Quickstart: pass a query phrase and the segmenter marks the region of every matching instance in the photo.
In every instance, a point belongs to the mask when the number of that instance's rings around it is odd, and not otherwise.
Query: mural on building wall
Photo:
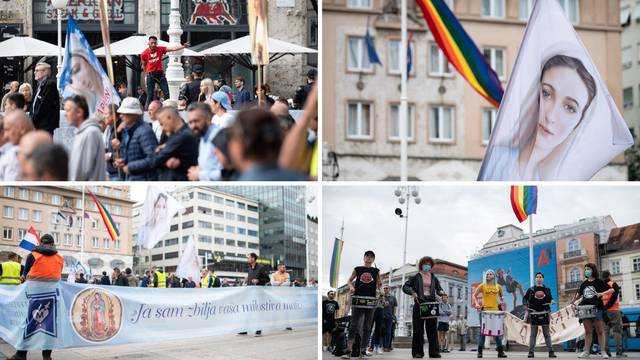
[[[229,4],[230,2],[237,3],[237,1],[221,0],[193,0],[194,8],[190,20],[190,25],[236,25],[240,16],[239,12],[240,8],[234,4]]]
[[[504,297],[508,311],[517,316],[523,315],[525,310],[522,299],[524,294],[529,287],[529,247],[523,247],[519,249],[470,260],[468,264],[468,283],[471,295],[483,280],[483,274],[487,269],[495,270],[497,282],[502,286]],[[534,272],[542,272],[545,277],[544,284],[551,289],[552,295],[557,302],[558,296],[556,256],[556,247],[555,242],[534,245]],[[477,310],[473,306],[473,299],[470,295],[468,322],[470,326],[479,326],[479,319]],[[558,305],[553,305],[551,310],[556,310]],[[481,296],[476,300],[481,303]]]

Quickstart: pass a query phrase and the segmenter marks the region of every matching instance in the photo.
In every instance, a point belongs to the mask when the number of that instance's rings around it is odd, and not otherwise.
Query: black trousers
[[[424,333],[426,332],[428,343],[428,351],[429,357],[439,354],[439,346],[437,334],[437,318],[420,319],[419,306],[413,305],[413,321],[412,356],[423,357],[424,355]]]

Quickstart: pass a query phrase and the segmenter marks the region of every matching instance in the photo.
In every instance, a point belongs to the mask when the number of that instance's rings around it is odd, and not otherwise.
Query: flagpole
[[[400,57],[401,79],[401,90],[399,120],[399,129],[401,142],[400,155],[400,181],[407,181],[407,153],[408,149],[407,128],[407,78],[408,74],[407,63],[407,46],[408,42],[407,35],[407,0],[401,0],[401,44]]]
[[[84,257],[85,232],[85,216],[86,212],[85,205],[85,188],[83,184],[82,189],[82,214],[81,235],[81,239],[80,258],[80,262],[83,263]]]
[[[529,251],[530,273],[530,286],[533,287],[534,285],[534,266],[533,245],[533,225],[532,223],[533,215],[532,213],[529,217],[530,236],[529,239]]]

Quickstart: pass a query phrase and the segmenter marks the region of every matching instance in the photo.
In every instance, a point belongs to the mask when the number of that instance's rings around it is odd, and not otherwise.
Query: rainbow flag
[[[119,239],[120,234],[115,222],[109,213],[104,206],[94,194],[90,191],[88,191],[90,196],[91,196],[95,203],[101,216],[105,226],[112,240],[115,241]]]
[[[521,223],[528,218],[528,215],[535,214],[537,209],[537,186],[526,186],[519,185],[515,186],[511,186],[511,191],[510,195],[511,205],[516,216]]]
[[[447,5],[444,0],[416,0],[438,45],[449,61],[471,86],[495,107],[499,107],[504,92],[500,81],[496,73],[489,65],[483,55],[476,46]]]
[[[332,255],[329,280],[331,287],[336,288],[338,287],[339,270],[341,257],[341,253],[343,248],[344,241],[336,238],[334,243],[334,247]]]

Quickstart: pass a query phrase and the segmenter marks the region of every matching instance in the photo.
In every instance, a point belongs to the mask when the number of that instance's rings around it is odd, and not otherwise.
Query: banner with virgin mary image
[[[165,235],[169,233],[172,219],[179,211],[184,211],[184,207],[174,198],[170,195],[153,186],[148,186],[144,206],[140,215],[140,223],[138,233],[137,244],[147,249],[153,248]]]
[[[495,127],[491,136],[479,175],[478,180],[499,181],[548,181],[559,180],[572,181],[589,180],[602,168],[634,143],[628,128],[589,54],[557,0],[536,0],[499,111]]]
[[[63,98],[75,95],[82,95],[87,101],[90,113],[105,113],[109,104],[120,104],[120,98],[110,80],[74,19],[71,15],[69,15],[67,27],[66,46],[62,69],[58,85]]]

